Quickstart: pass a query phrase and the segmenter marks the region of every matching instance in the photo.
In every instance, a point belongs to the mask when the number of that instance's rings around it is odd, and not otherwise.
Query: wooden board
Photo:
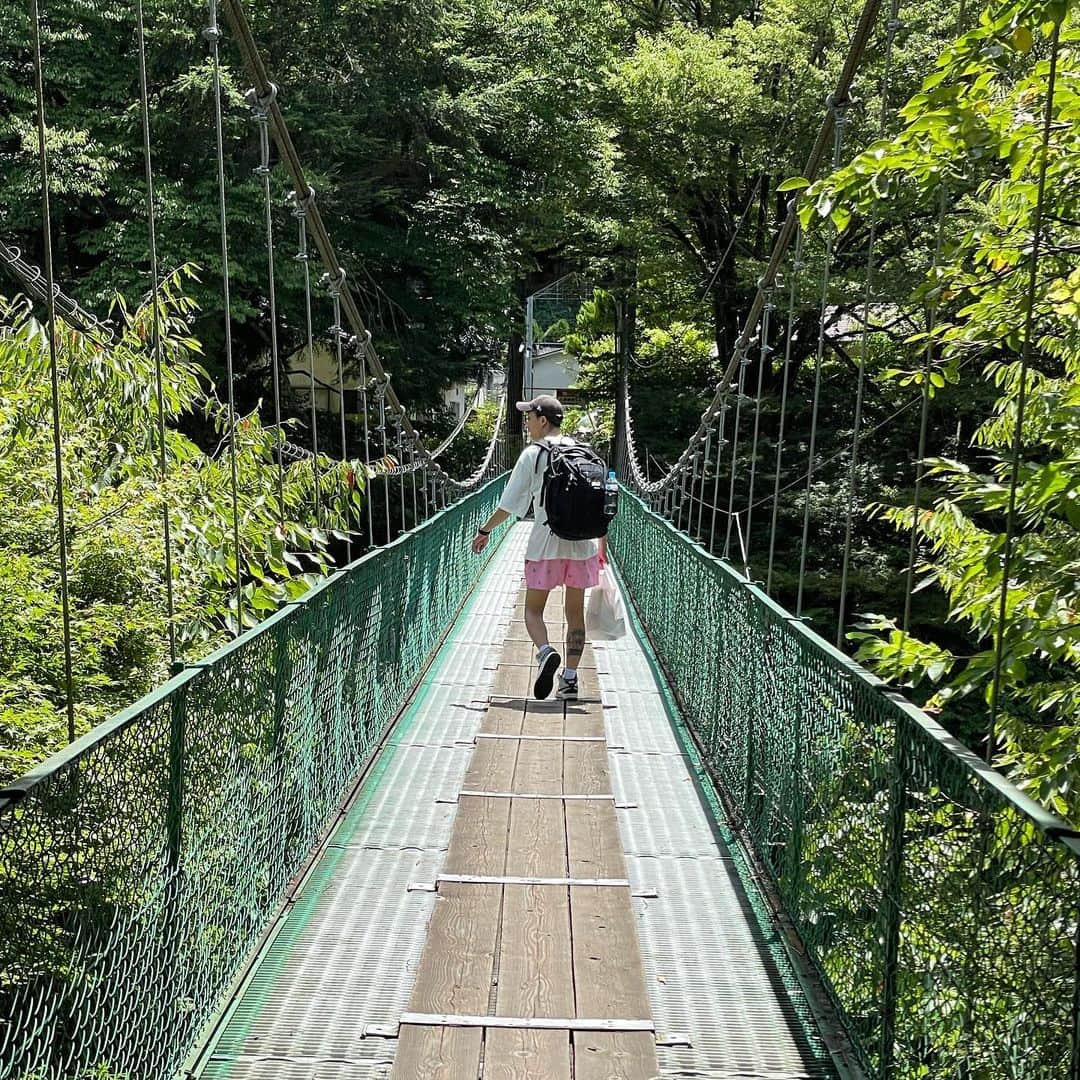
[[[564,791],[568,793],[595,794],[611,792],[611,780],[608,767],[607,743],[563,743],[563,773]]]
[[[500,665],[511,664],[535,668],[536,664],[535,656],[536,652],[535,646],[522,626],[510,626],[500,657]],[[591,644],[587,642],[578,669],[597,671],[597,660]],[[549,641],[558,652],[564,663],[567,655],[561,629],[558,633],[549,625]]]
[[[565,813],[567,834],[569,876],[577,878],[595,878],[626,879],[627,873],[624,854],[614,804],[582,801],[567,804]]]
[[[457,874],[500,875],[505,873],[506,850],[509,831],[510,801],[505,799],[467,798],[459,802],[443,872]],[[465,790],[504,791],[513,779],[518,743],[512,740],[480,740],[472,756],[465,780]]]
[[[525,698],[531,695],[535,675],[532,666],[513,666],[501,664],[496,670],[489,694],[493,698],[502,698],[521,699],[524,708],[523,702]]]
[[[599,701],[580,701],[574,702],[567,702],[565,710],[564,727],[565,734],[569,736],[588,736],[593,737],[606,735],[604,713],[603,708]]]
[[[654,1035],[643,1032],[619,1033],[589,1032],[573,1033],[574,1063],[574,1080],[655,1080],[659,1071],[656,1054]]]
[[[441,884],[409,1011],[477,1015],[646,1019],[650,1015],[628,887]],[[582,698],[574,703],[530,698],[535,674],[534,650],[518,614],[508,628],[480,729],[482,733],[545,737],[477,739],[462,789],[530,794],[606,794],[612,790],[606,742],[565,742],[566,736],[604,737],[605,725],[593,650],[588,645],[579,674]],[[626,865],[612,802],[467,797],[460,800],[443,873],[523,877],[626,878]],[[402,1026],[392,1078],[396,1080],[649,1080],[659,1072],[651,1033],[607,1033],[409,1026]],[[552,633],[562,634],[562,612],[548,608]]]
[[[574,1015],[568,890],[550,886],[505,886],[496,1011],[498,1015],[561,1017]],[[484,1079],[499,1077],[511,1080],[571,1080],[571,1040],[569,1032],[488,1029],[485,1040]]]
[[[437,897],[426,944],[409,1005],[410,1011],[474,1014],[487,1011],[502,904],[501,886],[470,886],[445,884]],[[406,1025],[401,1027],[391,1080],[415,1080],[420,1077],[441,1080],[472,1080],[479,1075],[483,1031]]]
[[[570,1037],[568,1032],[490,1029],[486,1031],[483,1080],[572,1080]]]
[[[517,734],[521,732],[525,709],[525,699],[516,700],[491,700],[481,722],[480,731],[489,734]]]

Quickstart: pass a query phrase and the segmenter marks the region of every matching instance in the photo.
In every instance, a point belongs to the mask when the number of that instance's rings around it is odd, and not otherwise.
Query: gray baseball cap
[[[520,401],[516,403],[517,410],[522,413],[533,412],[548,419],[552,424],[561,425],[564,415],[564,408],[557,398],[551,395],[541,394],[529,401]]]

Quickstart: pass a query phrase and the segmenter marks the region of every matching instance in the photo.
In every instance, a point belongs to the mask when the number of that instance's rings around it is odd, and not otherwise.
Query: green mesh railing
[[[1077,1023],[1080,850],[1074,834],[994,773],[924,714],[824,641],[624,489],[611,543],[633,600],[705,756],[743,830],[756,850],[873,1077],[967,1080],[1058,1080],[1080,1076]]]
[[[3,793],[0,808],[0,1077],[22,1080],[168,1080],[179,1068],[312,847],[408,694],[487,560],[472,555],[468,541],[496,505],[503,482],[496,479],[385,548],[375,551],[71,746]]]

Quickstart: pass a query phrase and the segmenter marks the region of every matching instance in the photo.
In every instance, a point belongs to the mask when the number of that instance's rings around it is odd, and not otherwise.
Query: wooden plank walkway
[[[650,1010],[628,885],[575,885],[441,881],[408,1013],[445,1018],[445,1023],[402,1023],[392,1076],[396,1080],[648,1080],[659,1074],[654,1043]],[[462,790],[515,796],[462,795],[442,875],[505,878],[626,881],[627,873],[613,798],[563,799],[549,796],[611,795],[607,745],[594,656],[588,646],[579,672],[581,699],[576,703],[530,700],[534,653],[523,625],[523,593],[516,607]],[[527,1024],[532,1020],[637,1022],[638,1030],[581,1030],[574,1024],[541,1028]],[[552,596],[547,621],[554,638],[562,618],[561,597]],[[513,1018],[513,1026],[491,1026],[484,1019]]]

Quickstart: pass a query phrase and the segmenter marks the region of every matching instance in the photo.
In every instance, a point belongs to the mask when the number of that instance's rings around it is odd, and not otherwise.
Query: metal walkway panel
[[[435,880],[442,867],[457,808],[436,798],[461,789],[498,657],[518,594],[528,525],[512,528],[418,692],[259,964],[199,1076],[212,1080],[380,1080],[389,1076],[397,1042],[369,1030],[371,1025],[393,1025],[406,1010],[434,907],[435,893],[407,890],[411,882]],[[595,646],[609,745],[612,789],[618,801],[638,805],[618,813],[630,881],[635,889],[656,887],[658,895],[632,900],[657,1035],[687,1037],[690,1046],[658,1046],[661,1076],[724,1080],[804,1080],[835,1075],[782,948],[754,894],[746,892],[744,857],[732,847],[700,778],[692,749],[670,713],[641,644],[632,636]]]
[[[441,794],[461,789],[472,750],[471,740],[479,729],[483,712],[469,706],[476,694],[485,699],[494,673],[484,666],[500,646],[518,589],[526,536],[517,529],[500,546],[475,593],[370,772],[361,793],[329,843],[271,945],[266,950],[199,1075],[209,1080],[380,1080],[389,1075],[397,1041],[367,1032],[368,1025],[394,1024],[406,1009],[436,899],[433,893],[407,890],[410,882],[433,880],[443,865],[457,807],[435,802]]]
[[[607,674],[600,673],[606,716],[611,743],[624,748],[611,754],[612,791],[620,801],[637,802],[639,809],[622,812],[618,819],[633,888],[656,886],[658,897],[634,900],[651,1007],[659,1035],[686,1035],[692,1045],[657,1047],[662,1077],[797,1080],[835,1076],[827,1050],[816,1035],[810,1010],[774,931],[762,923],[738,873],[742,863],[712,819],[691,764],[692,749],[679,737],[642,645],[632,633],[619,641],[596,645],[597,655],[605,657]]]
[[[627,855],[640,858],[667,857],[690,859],[710,859],[723,857],[712,827],[697,800],[691,776],[683,759],[677,754],[638,753],[630,750],[611,753],[609,763],[613,792],[620,802],[634,803],[638,809],[628,811],[622,816],[624,847]]]

